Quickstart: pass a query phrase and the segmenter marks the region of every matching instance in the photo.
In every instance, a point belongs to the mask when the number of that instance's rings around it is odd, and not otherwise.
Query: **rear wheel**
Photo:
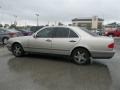
[[[12,52],[14,56],[19,57],[24,55],[24,51],[21,45],[19,44],[14,44],[12,48]]]
[[[79,49],[76,49],[73,51],[72,58],[75,63],[80,65],[89,64],[90,64],[90,60],[91,62],[89,53],[86,49],[82,48],[77,48]]]

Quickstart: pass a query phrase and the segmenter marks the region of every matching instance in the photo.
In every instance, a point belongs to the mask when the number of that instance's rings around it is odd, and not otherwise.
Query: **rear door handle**
[[[51,42],[51,40],[49,39],[45,40],[48,42]]]
[[[71,40],[68,42],[77,42],[75,40]]]

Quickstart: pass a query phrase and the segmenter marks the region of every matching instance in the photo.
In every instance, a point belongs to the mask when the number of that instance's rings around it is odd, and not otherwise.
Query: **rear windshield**
[[[95,33],[90,31],[90,30],[83,28],[82,29],[82,30],[91,35],[96,37],[99,36],[99,35]]]

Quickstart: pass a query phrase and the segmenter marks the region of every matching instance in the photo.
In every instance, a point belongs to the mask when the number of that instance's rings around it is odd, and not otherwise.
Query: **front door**
[[[37,33],[36,34],[34,38],[33,36],[33,38],[28,40],[28,47],[29,47],[28,51],[33,52],[47,53],[49,53],[52,46],[52,29],[48,28],[45,28],[41,30]]]

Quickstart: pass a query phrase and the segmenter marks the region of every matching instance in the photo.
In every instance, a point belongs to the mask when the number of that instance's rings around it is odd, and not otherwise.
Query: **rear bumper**
[[[99,59],[109,59],[113,57],[115,53],[115,51],[107,52],[102,52],[92,51],[91,54],[92,58]]]

